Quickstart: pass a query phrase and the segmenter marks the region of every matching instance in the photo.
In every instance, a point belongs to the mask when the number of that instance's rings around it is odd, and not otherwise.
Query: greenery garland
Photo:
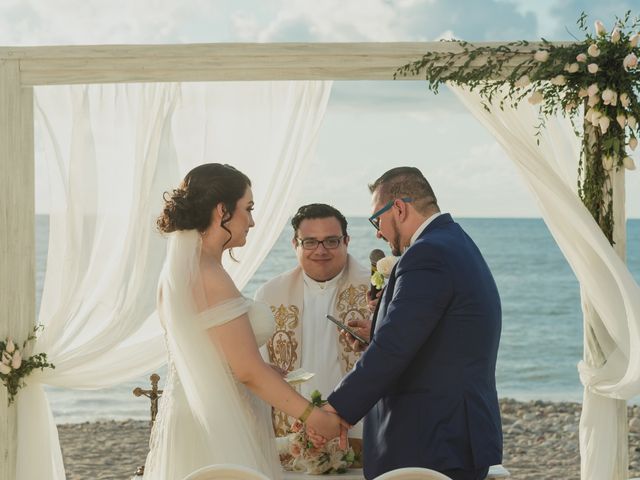
[[[627,12],[623,18],[616,18],[612,31],[608,33],[601,21],[595,21],[595,35],[589,34],[586,14],[582,13],[576,24],[585,34],[584,40],[565,44],[553,44],[544,39],[540,43],[532,44],[526,41],[518,41],[499,46],[478,46],[462,41],[454,41],[461,49],[456,52],[428,52],[420,60],[401,66],[393,77],[424,74],[430,90],[436,93],[443,82],[467,86],[471,91],[477,91],[486,102],[482,106],[489,111],[494,96],[499,98],[498,107],[503,108],[506,100],[514,107],[526,98],[531,104],[540,106],[539,123],[536,127],[538,137],[550,116],[561,114],[570,118],[576,134],[582,141],[583,147],[578,170],[578,193],[608,239],[613,245],[613,203],[611,173],[622,168],[635,169],[634,161],[627,153],[627,148],[634,151],[638,144],[640,111],[638,96],[640,84],[639,46],[640,40],[640,17],[631,18],[631,12]]]

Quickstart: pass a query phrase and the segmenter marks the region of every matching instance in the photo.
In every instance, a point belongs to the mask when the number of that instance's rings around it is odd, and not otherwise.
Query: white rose
[[[597,84],[595,83],[591,85],[587,88],[588,96],[592,96],[598,93],[599,89]]]
[[[636,48],[637,47],[640,40],[640,34],[638,33],[637,33],[630,37],[630,45],[632,48]]]
[[[7,375],[11,373],[11,367],[3,363],[0,363],[0,373]]]
[[[587,71],[588,69],[589,73],[593,74],[597,73],[598,69],[599,68],[597,64],[593,63],[590,63],[587,67]]]
[[[611,42],[613,43],[617,43],[620,41],[621,35],[619,29],[616,27],[615,27],[612,32],[611,37]]]
[[[600,55],[600,51],[597,45],[594,43],[589,46],[587,52],[591,57],[597,57]]]
[[[514,84],[515,87],[519,88],[523,88],[527,86],[531,83],[530,78],[526,75],[524,75],[518,79]]]
[[[628,145],[629,143],[629,147],[633,150],[635,150],[638,144],[638,141],[636,137],[632,136],[629,140]]]
[[[587,61],[587,56],[585,53],[581,53],[576,56],[577,63],[578,62],[583,63]]]
[[[558,75],[556,76],[550,80],[550,83],[557,86],[561,86],[566,85],[566,78],[562,75]]]
[[[575,73],[579,71],[579,64],[577,63],[574,63],[570,64],[566,64],[564,68],[564,70],[568,72],[569,73]]]
[[[376,267],[377,271],[381,273],[383,276],[388,278],[394,266],[397,261],[397,257],[393,256],[388,256],[381,259],[376,263]]]
[[[544,97],[541,91],[537,90],[535,90],[528,99],[528,102],[533,105],[536,105],[540,103],[544,100]]]
[[[613,96],[614,93],[612,89],[607,88],[604,90],[603,91],[601,96],[604,103],[606,104],[610,101]]]
[[[548,60],[549,56],[549,52],[546,50],[539,50],[534,53],[534,59],[539,62],[544,62]]]
[[[603,116],[602,112],[594,108],[592,108],[591,110],[590,108],[591,116],[591,123],[596,124],[598,124],[599,118]]]
[[[580,88],[578,92],[578,94],[579,98],[583,98],[589,96],[588,90],[584,88]]]
[[[596,105],[600,102],[600,96],[596,94],[597,95],[590,96],[588,99],[587,104],[588,106],[592,107]]]
[[[633,116],[628,116],[627,119],[627,124],[630,128],[635,129],[637,124],[636,118]]]
[[[633,53],[630,53],[624,58],[623,63],[623,67],[627,70],[634,68],[638,65],[638,60],[637,56]]]
[[[22,357],[20,351],[15,351],[13,355],[13,358],[11,366],[15,369],[16,369],[20,368],[22,361]]]
[[[596,34],[601,36],[606,34],[606,30],[602,22],[598,20],[594,22]]]
[[[628,156],[623,159],[623,163],[624,167],[628,170],[635,170],[635,164],[633,158],[632,158]]]
[[[15,350],[15,345],[11,338],[8,338],[7,343],[5,348],[6,352],[11,353]]]
[[[626,116],[622,114],[620,114],[616,116],[616,121],[623,130],[626,124]]]
[[[589,109],[584,115],[585,122],[586,121],[590,123],[593,123],[592,118],[591,119],[592,115],[593,109]]]
[[[6,365],[8,365],[11,363],[12,359],[12,355],[5,351],[2,352],[2,357],[0,361],[2,363]]]
[[[622,106],[626,108],[629,107],[631,102],[629,97],[627,93],[622,93],[619,98],[622,105]]]
[[[599,118],[598,123],[603,134],[608,130],[610,123],[610,119],[606,116],[601,116],[603,117]]]
[[[613,167],[613,158],[610,156],[606,155],[602,157],[602,163],[603,167],[606,171],[610,171]]]
[[[615,106],[617,98],[617,96],[616,92],[608,88],[603,91],[601,96],[602,100],[605,105],[613,105]]]

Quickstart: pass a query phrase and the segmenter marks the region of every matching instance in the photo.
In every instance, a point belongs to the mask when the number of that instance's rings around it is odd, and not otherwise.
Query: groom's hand
[[[340,418],[340,422],[341,426],[340,433],[339,446],[342,450],[346,450],[348,446],[347,439],[347,435],[348,431],[352,426],[344,420],[345,419]],[[339,415],[337,411],[327,402],[322,408],[327,411],[336,415]]]
[[[375,297],[371,298],[371,291],[368,291],[366,297],[369,310],[372,314],[374,313],[378,303],[382,294],[382,290],[378,290],[380,291],[377,291]]]
[[[354,319],[347,322],[347,325],[355,330],[361,336],[366,339],[370,339],[371,331],[371,326],[372,322],[369,320],[364,320]],[[346,339],[353,351],[358,352],[364,351],[366,349],[366,345],[363,344],[350,334],[342,329],[341,334]]]

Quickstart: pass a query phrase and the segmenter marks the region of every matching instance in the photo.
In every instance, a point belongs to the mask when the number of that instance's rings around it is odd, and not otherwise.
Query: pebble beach
[[[511,472],[511,478],[521,480],[578,480],[580,465],[578,439],[578,427],[581,405],[577,403],[536,401],[522,402],[509,399],[501,399],[504,440],[504,466]],[[149,422],[129,420],[125,421],[103,421],[58,425],[59,435],[68,480],[120,480],[132,478],[138,466],[143,464],[148,450]],[[640,406],[629,406],[630,427],[629,444],[630,477],[640,477]]]

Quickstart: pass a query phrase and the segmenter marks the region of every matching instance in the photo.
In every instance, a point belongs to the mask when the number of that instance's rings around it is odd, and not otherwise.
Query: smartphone
[[[355,332],[352,328],[341,322],[330,314],[325,315],[329,320],[335,324],[341,329],[349,333],[361,343],[368,346],[370,342],[363,337],[359,334]]]

